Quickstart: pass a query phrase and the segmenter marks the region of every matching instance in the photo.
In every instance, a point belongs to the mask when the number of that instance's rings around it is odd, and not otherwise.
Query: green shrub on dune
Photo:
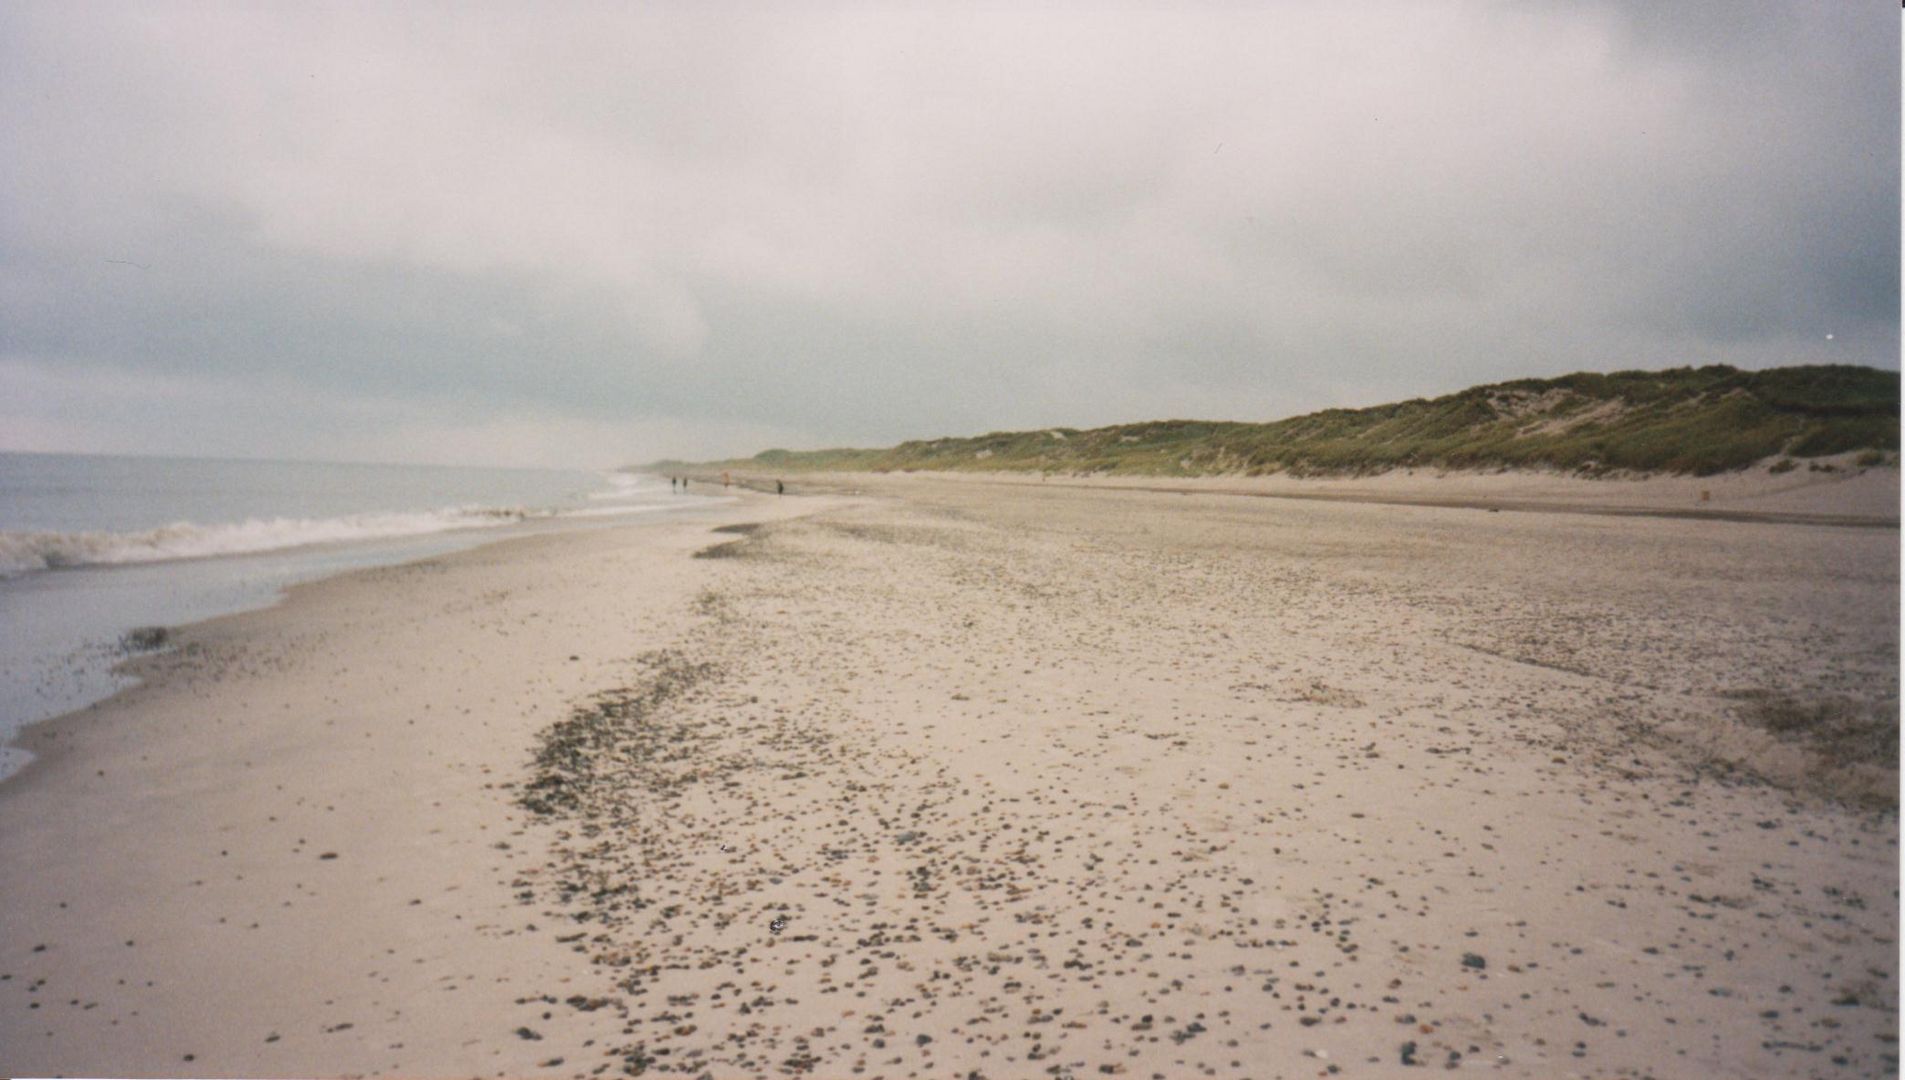
[[[1459,469],[1544,468],[1599,474],[1619,472],[1711,474],[1745,467],[1772,457],[1813,458],[1865,450],[1861,463],[1895,462],[1899,444],[1900,374],[1852,366],[1804,366],[1757,371],[1711,366],[1649,372],[1577,373],[1550,379],[1525,379],[1471,388],[1458,393],[1359,409],[1332,409],[1269,423],[1167,420],[1081,430],[1052,429],[906,442],[888,449],[775,450],[725,465],[779,470],[952,471],[1033,471],[1133,475],[1358,475],[1403,468]]]

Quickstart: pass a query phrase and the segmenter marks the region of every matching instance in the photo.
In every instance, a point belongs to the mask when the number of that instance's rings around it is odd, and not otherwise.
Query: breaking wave
[[[326,543],[412,536],[461,529],[505,526],[543,515],[519,509],[465,507],[427,512],[369,513],[324,519],[274,518],[205,525],[181,522],[147,530],[127,532],[0,532],[0,577],[64,567],[140,563],[263,552]]]
[[[648,494],[658,485],[649,477],[625,473],[609,473],[604,476],[609,485],[608,490],[590,493],[585,497],[592,501],[617,501]]]

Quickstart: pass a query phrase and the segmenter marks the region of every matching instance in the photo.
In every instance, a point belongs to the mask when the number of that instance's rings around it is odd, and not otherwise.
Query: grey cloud
[[[815,446],[1009,427],[1191,415],[1246,418],[1445,391],[1487,378],[1685,362],[1898,362],[1898,40],[1892,16],[1854,6],[1448,3],[951,9],[850,6],[499,9],[16,4],[0,15],[0,147],[17,166],[0,183],[0,354],[14,369],[289,389],[372,406],[315,410],[304,432],[251,431],[261,454],[338,438],[346,456],[401,447],[401,431],[506,430],[518,448],[543,424],[554,447],[628,426],[628,448],[699,427],[738,441],[706,452],[750,452],[762,436]]]

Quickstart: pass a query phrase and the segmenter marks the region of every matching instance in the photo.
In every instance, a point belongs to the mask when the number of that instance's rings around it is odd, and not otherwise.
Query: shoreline
[[[92,712],[137,708],[136,698],[145,691],[165,692],[164,678],[180,669],[181,650],[189,653],[210,637],[243,637],[247,620],[277,612],[305,592],[319,592],[349,579],[478,555],[490,549],[532,544],[552,538],[625,529],[684,529],[717,528],[722,522],[705,526],[702,517],[721,518],[749,504],[745,497],[738,503],[682,508],[678,515],[658,522],[639,518],[623,523],[582,523],[568,528],[495,536],[472,535],[473,543],[446,551],[421,554],[394,562],[352,566],[284,586],[267,602],[180,623],[154,625],[166,633],[166,644],[156,649],[127,650],[111,669],[112,674],[132,681],[109,695],[67,711],[22,725],[3,746],[28,750],[33,757],[16,771],[0,776],[0,803],[47,758],[66,752],[71,743],[58,743],[60,725],[83,720]],[[191,561],[216,560],[227,556],[194,556]]]
[[[177,584],[168,584],[170,603],[199,609],[187,618],[123,624],[117,641],[87,641],[74,655],[92,657],[84,666],[61,668],[60,677],[71,684],[58,695],[78,702],[53,712],[31,709],[25,715],[42,714],[23,722],[10,715],[0,726],[0,748],[29,755],[25,764],[0,768],[0,786],[31,766],[33,758],[21,740],[30,729],[91,708],[139,686],[138,670],[171,648],[130,648],[124,635],[151,628],[174,632],[227,617],[266,610],[283,603],[290,591],[361,570],[401,565],[533,536],[618,526],[599,519],[530,519],[501,529],[465,528],[408,536],[374,537],[353,541],[325,542],[251,552],[200,555],[125,564],[95,564],[30,571],[34,574],[150,575],[170,569],[179,574],[196,575],[194,591],[181,598]],[[663,505],[632,510],[623,524],[637,524],[653,513],[690,518],[713,507]],[[245,567],[244,575],[282,583],[265,590],[251,581],[238,585],[232,566]],[[106,684],[89,701],[78,687],[90,681]],[[31,669],[44,678],[51,672]],[[134,600],[153,601],[135,594]]]
[[[589,975],[567,949],[540,941],[501,878],[526,827],[494,784],[527,765],[535,733],[587,695],[618,683],[628,657],[669,641],[697,583],[691,556],[717,524],[811,512],[829,501],[741,499],[677,520],[511,537],[411,562],[357,569],[292,587],[277,604],[175,628],[176,649],[136,660],[139,683],[82,710],[29,726],[20,740],[37,758],[0,788],[0,897],[10,925],[0,954],[0,1068],[22,1075],[302,1075],[533,1072],[551,1056],[511,1032],[539,1018],[514,987],[535,976],[557,986]],[[620,595],[602,595],[588,569],[615,567]]]
[[[53,737],[72,746],[29,787],[0,791],[0,899],[15,920],[0,955],[0,1065],[15,1073],[250,1075],[1022,1075],[1059,1067],[1079,1075],[1384,1073],[1402,1063],[1481,1065],[1511,1077],[1867,1074],[1896,1067],[1898,812],[1834,797],[1897,788],[1897,762],[1864,743],[1802,743],[1768,725],[1816,706],[1836,723],[1897,713],[1897,547],[1882,530],[1604,516],[1482,515],[1440,508],[909,477],[880,479],[859,499],[743,497],[706,521],[522,538],[301,587],[280,606],[202,623],[183,636],[200,648]]]

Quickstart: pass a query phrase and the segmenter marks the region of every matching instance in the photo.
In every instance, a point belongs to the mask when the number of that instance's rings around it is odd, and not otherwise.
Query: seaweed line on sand
[[[518,800],[523,807],[542,817],[580,812],[589,786],[609,774],[625,771],[652,756],[670,752],[657,741],[667,730],[654,722],[661,709],[697,686],[719,677],[722,668],[717,663],[692,659],[679,650],[658,650],[637,659],[645,674],[635,685],[602,693],[542,733],[534,761],[536,773]]]

